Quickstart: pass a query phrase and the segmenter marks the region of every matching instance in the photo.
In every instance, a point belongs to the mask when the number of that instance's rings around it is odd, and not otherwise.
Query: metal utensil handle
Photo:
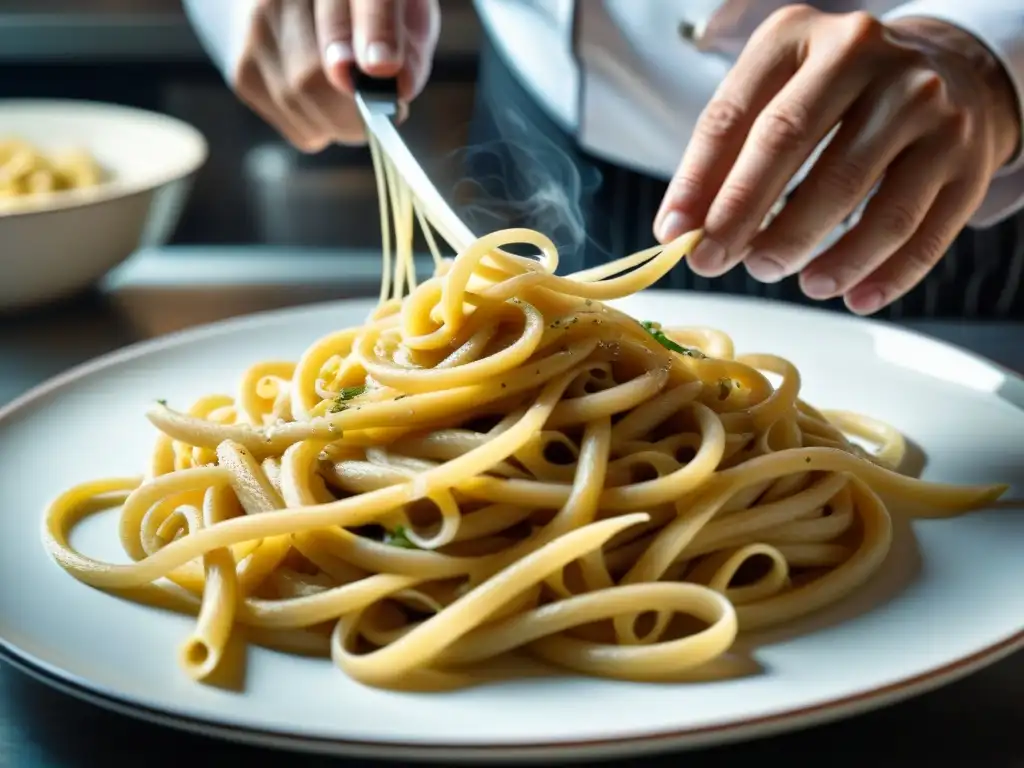
[[[392,77],[384,78],[368,75],[357,68],[353,68],[351,75],[355,91],[367,97],[376,98],[387,98],[396,102],[399,100],[397,78]]]
[[[444,238],[450,241],[458,250],[467,246],[476,239],[474,235],[451,208],[409,150],[395,126],[394,122],[398,115],[397,82],[395,78],[377,78],[354,72],[355,100],[367,128],[376,138],[378,143],[425,209]]]

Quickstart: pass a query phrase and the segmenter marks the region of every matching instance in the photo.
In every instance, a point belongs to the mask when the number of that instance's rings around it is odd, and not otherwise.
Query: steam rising
[[[465,170],[465,176],[455,185],[453,207],[470,229],[479,234],[510,227],[528,227],[547,235],[558,247],[561,263],[565,265],[559,272],[581,268],[586,245],[594,242],[588,237],[584,203],[601,186],[600,172],[591,166],[580,167],[571,156],[537,129],[519,112],[510,107],[492,113],[498,138],[457,151],[454,158]]]

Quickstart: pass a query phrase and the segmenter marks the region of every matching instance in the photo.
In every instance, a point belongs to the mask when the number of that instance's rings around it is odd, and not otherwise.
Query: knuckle
[[[922,236],[918,247],[911,252],[917,254],[922,268],[926,271],[932,267],[938,260],[942,258],[946,251],[948,245],[947,240],[940,232],[932,232]]]
[[[736,180],[722,187],[714,202],[714,230],[719,231],[725,228],[726,222],[735,221],[741,221],[747,217],[755,196],[755,190],[750,186]]]
[[[798,4],[785,5],[771,13],[767,20],[768,25],[774,28],[784,28],[796,22],[804,20],[811,14],[816,13],[816,9],[807,4]]]
[[[764,112],[757,120],[754,133],[755,139],[761,148],[771,153],[786,153],[799,149],[811,141],[810,117],[805,107],[795,102],[789,102]]]
[[[314,62],[298,69],[289,74],[288,83],[289,92],[298,96],[311,94],[316,91],[320,83],[324,76],[321,68],[318,62]]]
[[[268,10],[254,14],[252,22],[248,31],[248,37],[245,47],[246,52],[271,50],[275,45],[273,25],[270,19],[273,14]]]
[[[920,238],[912,247],[906,249],[902,258],[902,271],[905,277],[905,282],[912,285],[929,272],[942,257],[946,250],[946,241],[936,233],[930,233]]]
[[[848,49],[858,49],[867,44],[871,44],[881,39],[882,25],[878,19],[866,11],[857,11],[843,15],[842,19],[843,37],[842,42],[844,47]]]
[[[680,169],[670,181],[666,195],[676,203],[685,205],[694,201],[700,197],[701,184],[699,178],[686,169]]]
[[[846,157],[825,163],[821,166],[819,185],[824,194],[837,197],[843,203],[853,202],[861,197],[867,182],[869,171],[865,164],[855,158]]]
[[[910,77],[908,86],[909,98],[913,103],[926,106],[943,106],[948,98],[945,79],[932,69],[924,69],[914,72]]]
[[[735,133],[743,125],[745,118],[745,110],[736,103],[724,98],[717,97],[707,104],[698,122],[697,131],[703,138],[713,140],[720,140]]]
[[[944,77],[932,69],[928,68],[920,68],[910,75],[905,87],[907,92],[906,101],[908,109],[920,118],[932,121],[937,119],[942,120],[953,115],[958,109],[951,100],[948,84]]]
[[[893,202],[879,216],[879,228],[883,234],[899,242],[904,242],[914,234],[920,218],[919,212],[905,203]]]
[[[971,142],[974,132],[975,124],[973,115],[967,110],[962,108],[956,108],[951,110],[945,119],[945,129],[955,146],[963,146]]]
[[[243,100],[248,100],[254,94],[262,90],[263,80],[258,64],[252,56],[243,55],[238,62],[231,78],[232,86]]]
[[[302,113],[302,98],[300,94],[288,88],[275,91],[272,95],[274,101],[287,115],[297,116]]]

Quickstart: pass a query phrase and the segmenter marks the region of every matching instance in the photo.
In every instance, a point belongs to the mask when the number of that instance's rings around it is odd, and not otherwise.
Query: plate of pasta
[[[538,231],[508,230],[456,245],[454,259],[435,254],[435,271],[418,283],[410,265],[413,223],[430,233],[430,218],[389,174],[389,212],[381,297],[267,313],[173,335],[107,356],[50,382],[0,412],[0,479],[8,510],[0,520],[0,644],[5,658],[53,685],[120,711],[179,727],[260,743],[335,753],[397,758],[551,759],[649,752],[748,738],[856,713],[948,682],[1024,646],[1024,594],[1005,586],[1024,581],[1024,515],[1016,505],[1024,487],[1024,380],[971,354],[884,324],[762,301],[649,290],[700,239],[699,232],[586,272],[559,276],[557,249]]]

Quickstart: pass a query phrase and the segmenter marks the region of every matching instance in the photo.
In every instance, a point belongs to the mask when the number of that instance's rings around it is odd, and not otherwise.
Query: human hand
[[[440,16],[438,0],[258,0],[233,83],[240,98],[298,148],[306,152],[316,152],[333,142],[351,144],[365,141],[364,128],[354,101],[352,66],[357,66],[366,74],[378,77],[396,77],[400,101],[406,105],[422,90],[428,78],[439,32]]]
[[[694,272],[707,277],[722,275],[742,261],[752,277],[770,283],[799,272],[802,291],[813,300],[842,296],[852,311],[869,315],[911,290],[936,264],[983,200],[993,174],[1013,156],[1022,132],[1014,89],[1001,65],[979,41],[960,29],[936,20],[907,18],[884,25],[866,13],[827,14],[805,6],[788,6],[775,13],[757,30],[704,112],[656,217],[654,230],[661,243],[703,225],[705,237],[688,261]],[[837,132],[777,217],[761,232],[762,221],[816,147],[838,125]],[[880,180],[858,224],[816,258],[814,249],[859,206]]]

